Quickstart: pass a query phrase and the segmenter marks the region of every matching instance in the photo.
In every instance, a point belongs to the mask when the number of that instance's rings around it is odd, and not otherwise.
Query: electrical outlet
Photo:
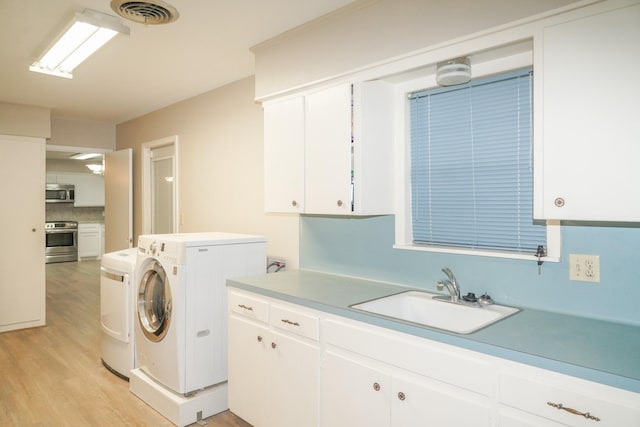
[[[267,273],[273,273],[281,271],[286,268],[286,261],[280,258],[267,257]]]
[[[593,282],[600,283],[600,261],[598,255],[573,254],[569,254],[570,271],[569,278],[570,280],[577,281]]]

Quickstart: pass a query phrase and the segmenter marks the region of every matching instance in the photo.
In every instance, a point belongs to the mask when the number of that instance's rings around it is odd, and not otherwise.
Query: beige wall
[[[429,47],[449,42],[453,40],[578,2],[578,0],[458,0],[436,1],[414,0],[360,0],[340,10],[254,47],[256,83],[256,99],[262,99],[304,85],[341,76],[353,71],[421,51]]]
[[[51,139],[48,141],[48,145],[81,147],[84,148],[97,148],[103,150],[111,150],[115,149],[115,124],[95,121],[54,118],[51,121]]]
[[[51,114],[49,109],[45,108],[21,105],[5,103],[0,103],[0,134],[8,135],[25,136],[47,138],[51,137]]]
[[[213,231],[222,231],[265,235],[268,240],[268,254],[286,259],[290,268],[296,268],[298,264],[298,217],[291,215],[268,215],[263,213],[263,120],[261,107],[254,102],[254,79],[250,77],[116,126],[117,149],[134,148],[134,233],[137,237],[141,228],[141,144],[172,135],[178,135],[178,163],[179,212],[184,222],[180,227],[180,232]]]

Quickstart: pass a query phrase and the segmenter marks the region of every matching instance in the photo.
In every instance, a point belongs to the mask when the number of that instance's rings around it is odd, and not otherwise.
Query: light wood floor
[[[47,326],[12,332],[0,333],[0,426],[173,426],[170,422],[130,392],[128,382],[112,374],[102,365],[100,357],[99,282],[100,261],[84,261],[77,263],[47,264]],[[227,411],[205,420],[210,427],[251,427],[247,423]]]

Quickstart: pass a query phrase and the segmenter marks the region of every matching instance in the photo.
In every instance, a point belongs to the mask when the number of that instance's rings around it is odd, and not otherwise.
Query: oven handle
[[[45,230],[45,234],[51,234],[70,233],[77,233],[77,229],[48,229],[50,230]]]

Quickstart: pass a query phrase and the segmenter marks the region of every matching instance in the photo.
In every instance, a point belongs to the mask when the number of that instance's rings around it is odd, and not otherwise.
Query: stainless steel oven
[[[77,221],[48,221],[45,225],[45,236],[46,240],[45,261],[47,263],[78,261],[78,255],[77,236],[78,226]]]

